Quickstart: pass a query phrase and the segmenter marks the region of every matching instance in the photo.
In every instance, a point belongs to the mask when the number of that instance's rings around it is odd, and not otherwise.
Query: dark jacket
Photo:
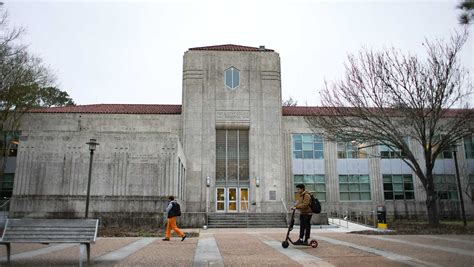
[[[306,214],[311,215],[312,213],[311,207],[310,206],[311,200],[311,196],[309,192],[307,191],[305,191],[300,194],[295,207],[299,210],[301,214]]]

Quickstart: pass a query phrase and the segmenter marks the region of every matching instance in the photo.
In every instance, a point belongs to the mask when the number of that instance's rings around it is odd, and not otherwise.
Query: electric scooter
[[[282,246],[283,248],[287,248],[289,246],[289,242],[290,243],[296,246],[309,246],[313,248],[315,248],[319,245],[318,244],[317,240],[313,239],[307,244],[309,245],[299,244],[295,244],[295,242],[293,242],[289,236],[290,232],[294,229],[293,228],[295,221],[294,217],[295,213],[295,210],[293,210],[288,230],[285,241],[282,242]]]

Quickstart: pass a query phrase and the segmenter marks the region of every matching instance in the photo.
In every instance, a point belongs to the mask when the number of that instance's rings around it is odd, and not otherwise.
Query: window
[[[339,175],[339,181],[340,201],[367,201],[371,200],[371,196],[369,175]]]
[[[216,130],[216,180],[221,181],[233,181],[242,180],[249,181],[249,147],[248,130]]]
[[[6,198],[10,198],[12,195],[13,188],[14,174],[12,173],[10,174],[4,174],[0,184],[0,198],[2,199]]]
[[[342,159],[349,158],[355,159],[360,158],[367,158],[366,148],[365,148],[360,144],[354,141],[349,142],[343,141],[338,141],[337,146],[337,150],[338,158]]]
[[[395,146],[391,145],[380,144],[379,147],[380,154],[381,158],[386,159],[392,159],[405,157],[406,155],[402,150]],[[409,145],[409,141],[408,137],[403,137],[404,142],[408,145]]]
[[[403,200],[414,199],[414,192],[413,179],[411,174],[384,174],[383,177],[384,196],[385,200]]]
[[[474,142],[472,134],[471,136],[466,137],[464,138],[464,142],[465,154],[467,159],[474,159]]]
[[[458,200],[458,193],[456,180],[454,175],[434,175],[433,174],[435,191],[438,197],[438,199],[447,200]]]
[[[6,131],[8,132],[1,132],[0,141],[0,146],[1,152],[0,156],[15,157],[17,156],[17,154],[19,139],[20,132],[16,131],[12,132],[10,131]]]
[[[310,134],[293,134],[293,158],[314,159],[324,159],[324,151],[323,140],[320,135]]]
[[[294,175],[294,184],[295,200],[296,198],[296,185],[300,184],[304,184],[307,191],[311,193],[317,198],[321,201],[326,201],[325,175]]]
[[[237,88],[240,84],[240,71],[234,67],[230,67],[230,68],[225,70],[224,72],[225,80],[225,85],[230,88],[233,89]]]

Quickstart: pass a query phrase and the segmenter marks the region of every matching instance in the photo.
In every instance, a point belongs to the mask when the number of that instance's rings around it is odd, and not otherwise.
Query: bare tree
[[[457,8],[463,11],[462,12],[458,17],[460,24],[471,24],[474,18],[474,0],[463,0],[458,4]]]
[[[297,100],[295,100],[290,96],[287,100],[283,100],[282,102],[282,106],[297,106]]]
[[[382,144],[402,152],[402,159],[414,172],[420,180],[427,194],[426,202],[429,224],[439,224],[438,207],[433,178],[433,169],[438,155],[444,151],[449,150],[462,138],[471,133],[474,116],[473,110],[469,108],[469,98],[472,94],[472,86],[468,80],[468,72],[459,64],[459,53],[468,36],[466,30],[462,33],[456,33],[447,41],[425,42],[427,58],[423,60],[416,56],[402,53],[394,49],[376,52],[365,49],[356,56],[350,55],[345,66],[345,78],[330,85],[326,84],[321,94],[323,107],[315,114],[305,119],[314,130],[321,130],[329,136],[337,136],[371,146]],[[410,147],[406,137],[416,141],[418,147]],[[423,157],[419,158],[417,152],[421,150]]]
[[[13,136],[18,132],[23,116],[33,108],[45,106],[55,106],[74,105],[74,103],[67,93],[59,90],[54,85],[55,77],[48,69],[40,59],[28,53],[26,46],[19,44],[19,38],[23,32],[23,28],[16,28],[8,26],[7,13],[3,10],[3,6],[0,3],[0,133],[5,136]],[[6,163],[12,143],[10,138],[5,137],[2,143],[0,158],[0,179],[2,178]]]

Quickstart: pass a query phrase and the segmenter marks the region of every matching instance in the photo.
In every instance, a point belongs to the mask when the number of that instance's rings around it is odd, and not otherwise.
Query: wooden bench
[[[0,244],[6,245],[8,262],[10,262],[10,256],[11,252],[10,243],[40,243],[44,244],[55,243],[78,243],[85,246],[87,251],[87,261],[90,262],[90,244],[96,241],[98,226],[98,219],[7,219]],[[83,248],[81,245],[80,259],[80,263],[82,266]]]

